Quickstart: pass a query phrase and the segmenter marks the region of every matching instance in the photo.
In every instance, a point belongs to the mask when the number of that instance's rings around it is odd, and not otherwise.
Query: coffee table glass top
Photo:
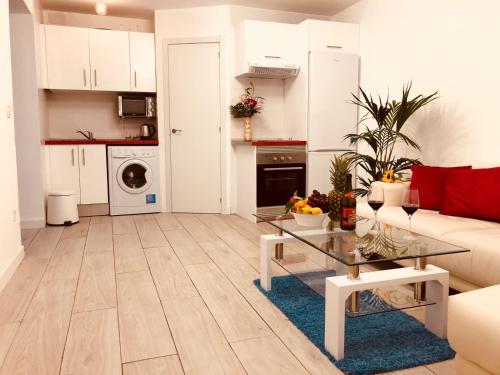
[[[458,253],[469,252],[470,250],[453,245],[418,234],[412,234],[413,238],[408,238],[410,233],[406,230],[379,222],[379,231],[373,231],[375,221],[359,217],[357,223],[355,231],[342,231],[337,224],[332,230],[329,226],[329,220],[327,216],[321,224],[314,227],[301,226],[289,215],[257,214],[255,215],[259,220],[274,226],[277,230],[289,235],[309,245],[323,253],[348,266],[359,265],[379,262],[399,260]]]

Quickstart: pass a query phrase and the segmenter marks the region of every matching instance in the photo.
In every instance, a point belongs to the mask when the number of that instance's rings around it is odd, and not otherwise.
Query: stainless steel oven
[[[298,148],[290,147],[269,147],[267,148],[257,148],[257,207],[283,206],[296,190],[299,196],[304,196],[306,188],[306,153],[303,147]]]

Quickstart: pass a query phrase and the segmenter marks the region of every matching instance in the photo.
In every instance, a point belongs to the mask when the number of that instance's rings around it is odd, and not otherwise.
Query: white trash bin
[[[52,225],[71,225],[79,222],[79,217],[74,191],[56,191],[48,193],[47,214],[47,224]]]

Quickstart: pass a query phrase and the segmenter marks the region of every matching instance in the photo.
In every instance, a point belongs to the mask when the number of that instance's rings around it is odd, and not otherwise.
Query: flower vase
[[[246,141],[248,142],[252,140],[252,134],[251,121],[251,117],[244,117],[244,141]]]

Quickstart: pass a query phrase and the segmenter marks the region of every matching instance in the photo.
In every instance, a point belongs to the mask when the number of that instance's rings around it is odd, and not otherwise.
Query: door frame
[[[209,36],[207,37],[183,38],[165,38],[162,42],[162,74],[163,78],[162,87],[163,97],[158,94],[158,99],[163,105],[164,110],[163,117],[163,135],[159,134],[159,138],[163,139],[164,149],[160,151],[165,163],[165,167],[161,169],[165,171],[164,181],[165,191],[164,197],[166,201],[166,212],[172,212],[171,148],[170,117],[170,109],[169,104],[170,100],[169,83],[169,56],[168,49],[170,45],[218,43],[220,56],[219,61],[219,68],[220,128],[220,175],[221,213],[225,214],[229,213],[228,195],[227,178],[229,169],[228,164],[229,159],[228,154],[229,150],[228,143],[229,138],[227,124],[227,116],[225,112],[226,94],[227,90],[226,86],[227,82],[225,75],[226,69],[225,61],[226,57],[224,41],[222,36]]]

